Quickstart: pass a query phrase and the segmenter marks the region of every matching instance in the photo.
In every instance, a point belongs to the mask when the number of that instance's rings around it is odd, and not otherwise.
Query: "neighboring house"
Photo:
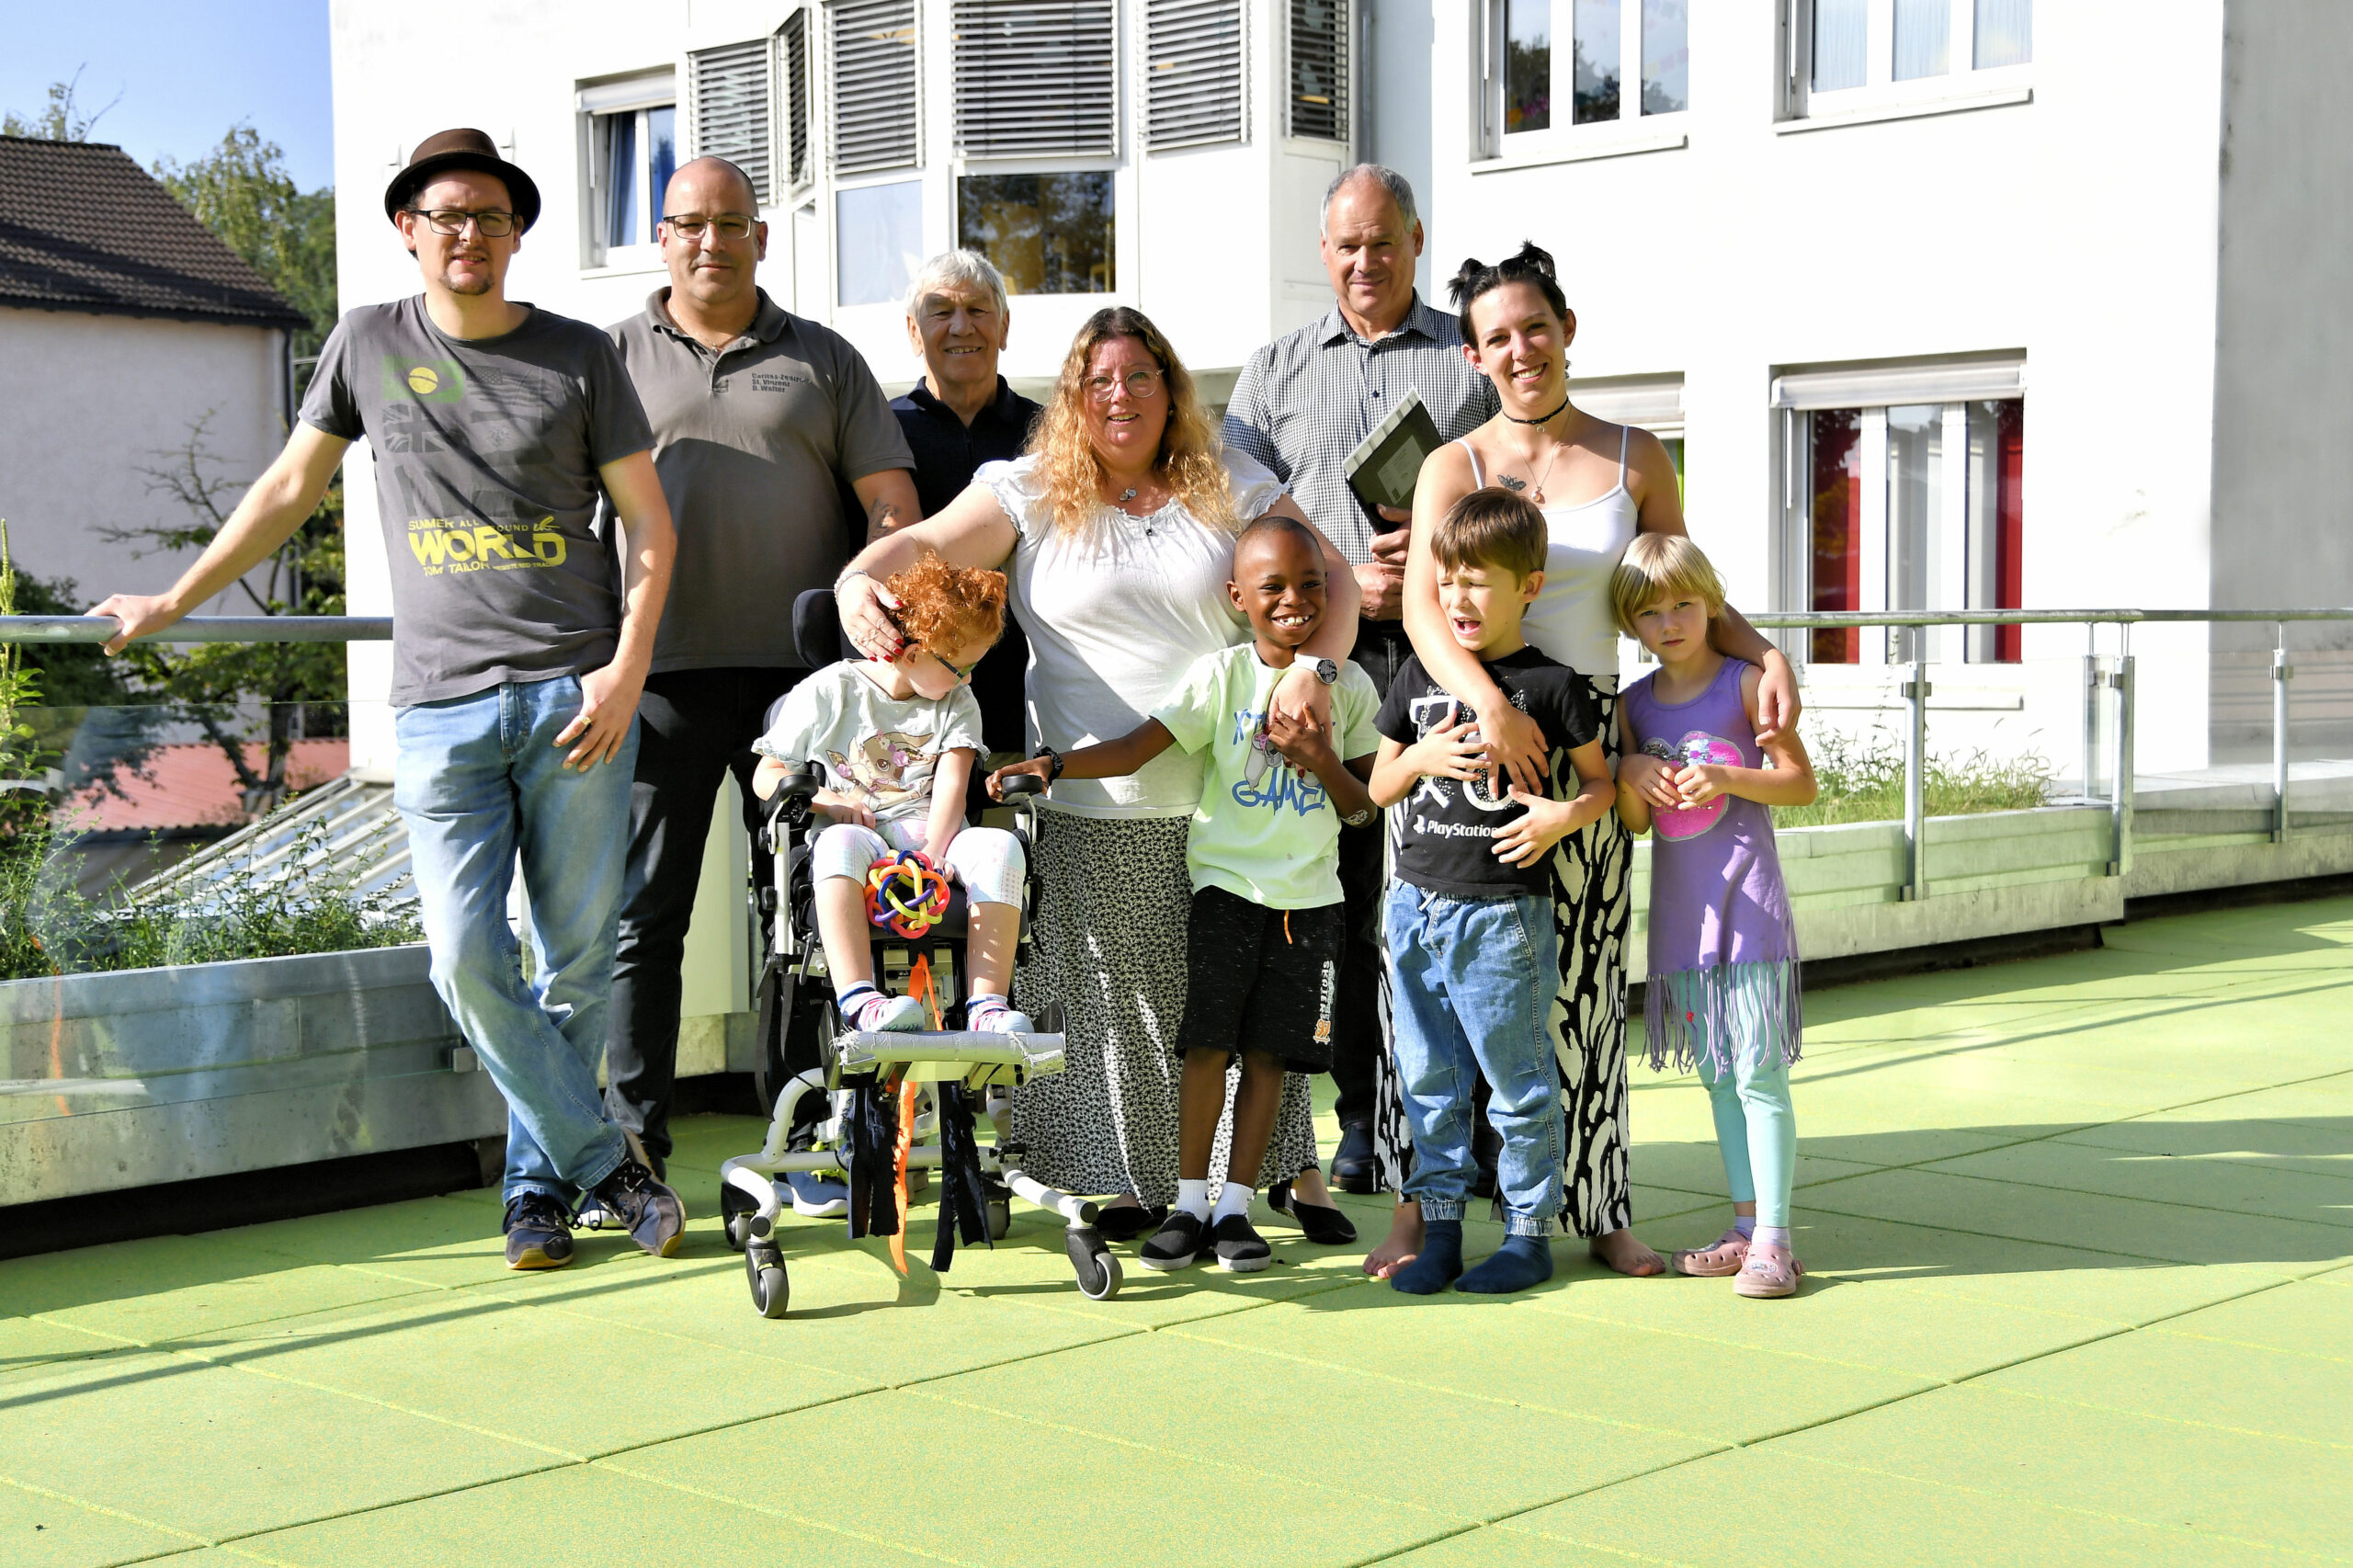
[[[119,148],[105,144],[0,137],[0,506],[18,568],[49,578],[71,578],[92,602],[111,591],[156,592],[169,585],[196,552],[131,556],[134,546],[108,538],[108,529],[189,525],[193,518],[171,495],[155,492],[143,470],[170,464],[203,421],[210,476],[242,481],[256,477],[283,441],[289,398],[289,340],[305,319]],[[253,613],[233,591],[206,608],[218,613]]]
[[[1530,237],[1555,253],[1580,324],[1571,360],[1587,406],[1658,431],[1686,470],[1690,522],[1745,608],[2353,604],[2353,447],[2337,435],[2353,415],[2353,104],[2336,86],[2353,49],[2353,9],[2333,0],[2182,0],[2145,25],[2120,26],[2111,7],[2025,0],[599,0],[490,8],[438,0],[396,8],[334,3],[338,185],[371,197],[419,138],[448,124],[480,124],[539,176],[547,207],[516,267],[515,295],[602,324],[628,314],[664,279],[649,240],[665,173],[699,151],[724,152],[755,174],[772,233],[762,280],[781,302],[843,330],[892,383],[913,376],[897,298],[915,262],[960,240],[989,252],[1017,286],[1008,375],[1047,378],[1085,314],[1115,301],[1152,313],[1219,398],[1250,349],[1329,308],[1315,246],[1315,201],[1333,172],[1365,156],[1404,168],[1424,197],[1426,295],[1468,254],[1492,258]],[[2058,628],[1937,637],[1934,744],[2037,748],[2074,770],[2084,633]],[[2267,631],[2138,630],[2142,765],[2193,766],[2268,750]],[[1883,633],[1790,637],[1823,718],[1867,724],[1892,681]],[[2345,636],[2306,632],[2299,669],[2300,750],[2353,744]],[[339,255],[346,304],[413,292],[415,269],[356,196]],[[353,610],[382,612],[381,548],[372,526],[352,531]],[[460,34],[472,55],[510,63],[495,91],[438,66]],[[384,664],[354,658],[355,695],[381,694]],[[352,517],[373,523],[372,492],[351,484]]]

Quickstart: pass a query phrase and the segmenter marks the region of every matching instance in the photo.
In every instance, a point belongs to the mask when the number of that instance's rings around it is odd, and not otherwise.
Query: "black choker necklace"
[[[1509,415],[1507,411],[1504,411],[1504,416],[1514,423],[1525,426],[1544,426],[1570,406],[1570,399],[1564,394],[1563,401],[1546,415],[1532,419],[1524,419]]]

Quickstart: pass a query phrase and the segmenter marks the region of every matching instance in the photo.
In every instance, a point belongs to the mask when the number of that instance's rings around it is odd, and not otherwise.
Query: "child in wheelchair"
[[[828,824],[813,840],[809,864],[817,926],[844,1028],[852,1031],[916,1031],[926,1028],[926,1006],[914,996],[885,994],[877,984],[867,898],[869,870],[904,851],[915,851],[963,890],[968,904],[965,1028],[980,1031],[1029,1033],[1032,1021],[1010,1007],[1008,997],[1018,937],[1025,866],[1019,842],[1006,830],[964,825],[966,793],[976,756],[985,756],[980,711],[968,686],[972,668],[1003,634],[1006,583],[1000,572],[956,567],[928,551],[915,565],[889,578],[905,645],[890,663],[847,658],[812,674],[783,699],[754,748],[763,758],[755,776],[755,791],[770,799],[787,774],[815,764],[825,783],[810,802],[811,815]]]

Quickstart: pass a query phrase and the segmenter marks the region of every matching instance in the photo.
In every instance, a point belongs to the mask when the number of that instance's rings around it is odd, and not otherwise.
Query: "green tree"
[[[84,114],[74,97],[83,66],[71,81],[52,83],[48,89],[48,107],[29,119],[11,110],[0,117],[0,134],[29,138],[78,142],[88,141],[90,129],[119,100],[120,95],[94,113]]]
[[[310,320],[310,328],[297,334],[294,354],[299,360],[314,357],[335,320],[335,193],[331,187],[302,193],[284,168],[282,150],[246,123],[232,127],[211,153],[183,165],[167,157],[154,165],[153,175],[173,195]]]

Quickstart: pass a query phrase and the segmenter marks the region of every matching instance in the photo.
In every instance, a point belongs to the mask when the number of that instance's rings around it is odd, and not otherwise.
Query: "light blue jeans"
[[[1425,1220],[1461,1220],[1477,1174],[1472,1150],[1475,1081],[1483,1074],[1490,1085],[1489,1119],[1504,1142],[1496,1176],[1510,1233],[1546,1236],[1563,1208],[1565,1137],[1558,1073],[1546,1023],[1559,984],[1556,934],[1550,900],[1540,894],[1466,902],[1396,881],[1386,894],[1385,926],[1392,973],[1394,1051],[1415,1158],[1404,1195],[1419,1201]]]
[[[609,1176],[627,1153],[620,1131],[608,1119],[596,1070],[605,1046],[638,735],[634,722],[618,758],[584,772],[564,769],[554,738],[579,712],[583,692],[576,677],[565,676],[406,708],[397,712],[394,800],[407,829],[435,986],[510,1108],[504,1196],[536,1190],[566,1204]],[[518,858],[529,906],[534,976],[526,983],[506,905]]]

